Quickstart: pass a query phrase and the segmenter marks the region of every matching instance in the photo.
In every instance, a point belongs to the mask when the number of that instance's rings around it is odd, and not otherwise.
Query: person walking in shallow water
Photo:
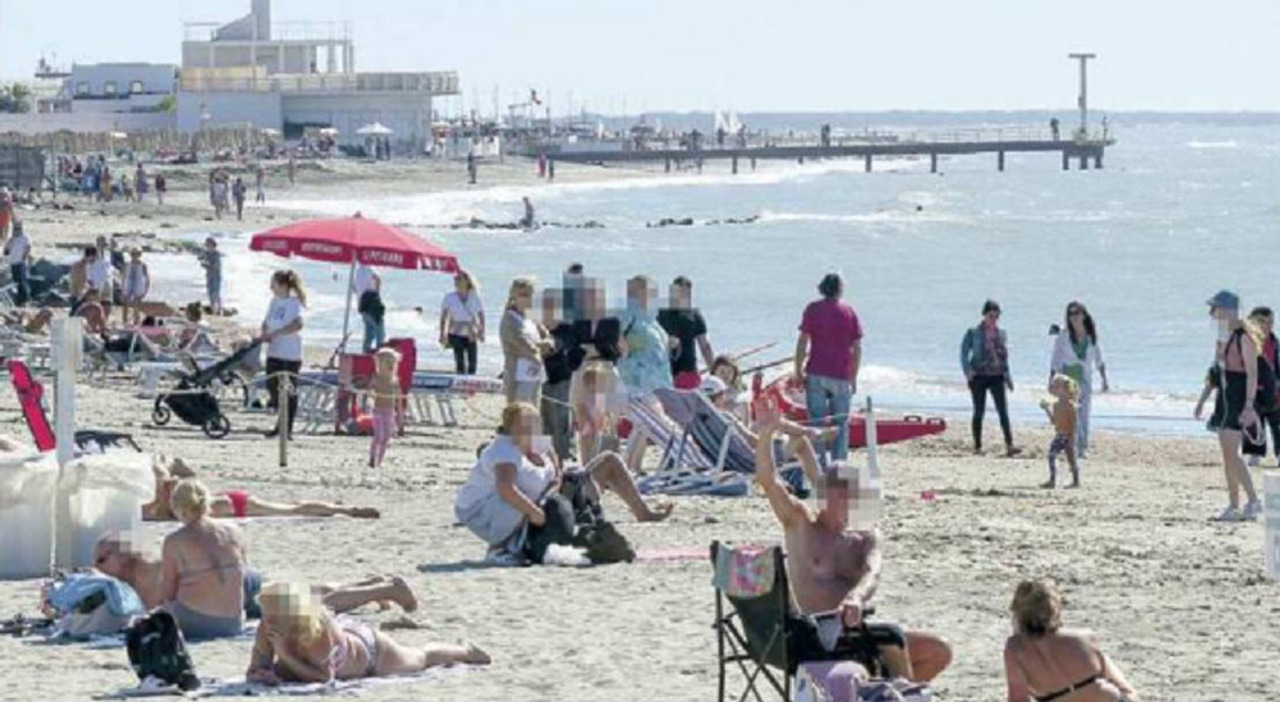
[[[975,454],[982,454],[982,431],[986,405],[986,396],[990,393],[998,414],[1005,443],[1007,457],[1012,457],[1021,453],[1020,449],[1014,446],[1007,405],[1006,391],[1013,392],[1014,386],[1010,370],[1006,334],[998,325],[1002,310],[995,300],[987,300],[982,309],[983,320],[976,326],[967,330],[962,340],[960,351],[960,363],[970,390],[973,402],[972,430]]]

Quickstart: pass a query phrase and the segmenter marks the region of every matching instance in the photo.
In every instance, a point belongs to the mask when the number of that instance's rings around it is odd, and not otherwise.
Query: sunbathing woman
[[[111,532],[98,540],[94,552],[94,567],[101,572],[121,580],[133,588],[149,611],[164,603],[161,594],[161,561],[147,555],[126,535]],[[354,610],[369,604],[376,604],[382,609],[388,609],[394,603],[407,612],[414,612],[419,604],[416,594],[404,579],[397,577],[388,578],[377,576],[353,584],[337,585],[312,585],[311,590],[327,608],[339,613]],[[267,576],[250,568],[245,571],[243,584],[244,612],[247,619],[261,618],[259,595]]]
[[[20,309],[13,312],[0,312],[0,319],[5,327],[12,327],[23,334],[32,335],[46,335],[52,320],[52,311],[47,307],[42,306],[32,315]]]
[[[382,633],[361,622],[336,618],[311,593],[306,587],[281,583],[268,585],[261,594],[262,622],[259,627],[246,677],[250,682],[273,685],[289,682],[309,683],[414,674],[435,667],[463,664],[488,665],[491,657],[474,645],[431,644],[423,648],[412,648],[401,645]]]
[[[182,480],[173,490],[171,500],[174,512],[183,526],[165,537],[162,549],[159,598],[177,621],[184,635],[190,639],[207,639],[237,636],[244,630],[244,585],[247,566],[242,533],[235,526],[215,522],[209,518],[209,492],[198,480]]]
[[[282,517],[319,517],[324,518],[342,515],[357,518],[377,519],[381,515],[377,509],[368,507],[352,507],[322,502],[281,503],[262,500],[243,490],[231,490],[224,493],[210,496],[210,516],[217,518]],[[153,500],[142,506],[142,518],[146,521],[172,521],[176,519],[171,500],[172,491],[181,478],[196,478],[196,473],[179,458],[167,460],[162,456],[156,456],[153,462],[153,471],[156,481],[156,491]]]
[[[1011,702],[1027,702],[1033,699],[1039,702],[1134,702],[1137,698],[1134,690],[1118,667],[1101,651],[1092,635],[1086,632],[1062,629],[1061,598],[1051,580],[1023,581],[1017,588],[1011,607],[1016,633],[1007,640],[1004,656],[1007,681],[1007,699]]]

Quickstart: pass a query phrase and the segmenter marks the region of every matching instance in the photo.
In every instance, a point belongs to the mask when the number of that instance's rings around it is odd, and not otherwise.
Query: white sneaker
[[[1211,521],[1222,522],[1236,522],[1241,521],[1241,513],[1234,507],[1228,506]]]
[[[1241,519],[1244,521],[1254,521],[1262,512],[1262,505],[1258,500],[1254,500],[1247,503],[1241,513]]]

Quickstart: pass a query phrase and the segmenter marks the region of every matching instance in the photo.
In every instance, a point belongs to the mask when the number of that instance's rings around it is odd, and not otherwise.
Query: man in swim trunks
[[[118,579],[132,587],[149,611],[165,603],[161,591],[161,561],[142,552],[126,535],[111,533],[100,538],[94,548],[94,567],[102,573]],[[390,603],[395,603],[407,612],[414,612],[419,604],[416,595],[406,581],[399,577],[387,579],[380,577],[349,585],[325,585],[312,587],[326,606],[338,613],[354,610],[367,604],[376,603],[385,608]],[[259,617],[258,595],[267,579],[261,572],[250,569],[244,572],[244,615],[251,620]]]
[[[801,614],[809,615],[839,612],[846,628],[857,627],[879,581],[882,559],[879,530],[855,531],[848,528],[850,481],[830,471],[822,483],[825,502],[817,512],[792,494],[778,478],[771,442],[782,421],[775,408],[766,408],[761,412],[757,453],[757,479],[784,530],[788,572],[795,602]],[[876,642],[886,666],[894,676],[927,683],[943,671],[951,661],[951,648],[936,635],[909,630]],[[788,643],[797,661],[828,661],[833,657],[821,643],[815,627],[802,617],[791,621],[793,639]],[[803,461],[814,461],[812,450],[800,454]],[[817,472],[817,466],[809,466],[805,472]]]

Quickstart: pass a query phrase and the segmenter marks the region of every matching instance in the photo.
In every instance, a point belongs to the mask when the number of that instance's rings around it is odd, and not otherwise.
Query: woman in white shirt
[[[1083,458],[1088,448],[1093,375],[1096,368],[1102,380],[1101,392],[1109,392],[1109,385],[1106,368],[1098,342],[1098,337],[1093,319],[1083,304],[1073,301],[1067,305],[1064,329],[1057,336],[1051,363],[1051,374],[1060,373],[1075,379],[1080,389],[1078,411],[1076,452],[1078,458]]]
[[[478,344],[483,343],[485,336],[485,314],[477,286],[469,273],[461,270],[454,276],[455,290],[444,297],[439,325],[441,346],[453,349],[457,375],[475,375],[477,367]]]
[[[286,409],[289,438],[292,438],[293,423],[297,410],[297,375],[302,365],[303,341],[300,333],[304,325],[302,310],[306,305],[306,293],[298,273],[288,270],[279,270],[274,273],[271,280],[272,299],[262,325],[260,339],[267,344],[267,357],[265,371],[268,378],[267,385],[272,404],[280,411],[281,406]],[[286,403],[281,403],[279,373],[289,374],[290,378],[290,393]],[[278,423],[265,436],[271,437],[278,436]]]
[[[520,277],[512,282],[503,316],[500,325],[500,339],[504,357],[503,385],[507,403],[526,402],[536,407],[541,406],[541,391],[546,372],[541,356],[554,350],[554,344],[544,328],[529,315],[537,285],[532,278]]]
[[[510,562],[523,558],[522,536],[525,523],[539,528],[547,524],[543,501],[560,488],[564,467],[550,446],[539,447],[541,414],[534,406],[526,403],[512,403],[503,410],[500,432],[482,452],[473,467],[468,482],[460,489],[455,502],[455,517],[489,546],[488,559],[501,562]],[[583,468],[597,488],[613,490],[627,505],[638,521],[660,521],[668,516],[672,508],[668,503],[652,509],[642,498],[619,456],[614,453],[603,453]]]

